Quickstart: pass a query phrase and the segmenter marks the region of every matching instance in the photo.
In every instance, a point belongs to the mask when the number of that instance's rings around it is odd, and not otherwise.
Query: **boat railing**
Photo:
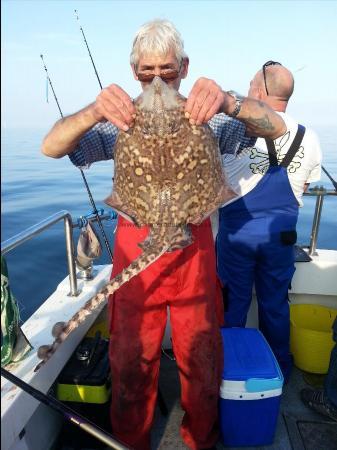
[[[337,196],[337,191],[332,189],[327,189],[322,186],[316,186],[303,194],[306,196],[316,196],[316,202],[312,225],[311,235],[310,239],[309,252],[308,252],[310,256],[317,255],[316,249],[319,231],[321,216],[325,196]]]
[[[97,221],[97,216],[98,214],[101,220],[107,220],[112,221],[117,218],[117,214],[113,211],[106,213],[101,209],[95,213],[97,214],[91,213],[85,216],[81,216],[74,222],[71,215],[67,210],[62,210],[50,216],[38,223],[15,235],[9,239],[1,243],[1,255],[5,254],[48,229],[55,224],[62,220],[64,221],[67,260],[69,275],[70,291],[69,296],[75,296],[79,295],[80,291],[77,286],[76,265],[75,259],[73,229],[76,228],[82,228],[90,221]],[[86,276],[88,277],[83,279],[90,279],[93,277]]]
[[[80,292],[77,286],[76,268],[74,247],[73,228],[79,228],[84,227],[87,221],[96,221],[97,219],[93,213],[86,216],[82,216],[74,222],[70,213],[66,210],[62,210],[28,228],[22,232],[1,243],[1,255],[6,253],[43,232],[58,222],[62,220],[64,221],[67,261],[69,273],[70,291],[69,296],[77,296]],[[337,196],[337,191],[330,189],[326,189],[322,186],[317,186],[304,193],[305,196],[316,196],[316,204],[313,218],[311,235],[309,249],[309,256],[317,255],[316,248],[318,238],[321,215],[325,196]],[[104,210],[100,210],[99,213],[100,220],[112,220],[116,219],[116,213],[105,213]]]
[[[76,269],[74,252],[73,223],[71,214],[67,210],[62,210],[50,216],[38,223],[28,228],[22,232],[1,243],[1,255],[2,255],[17,247],[27,241],[40,234],[44,231],[60,221],[64,220],[66,247],[66,251],[69,274],[70,288],[70,296],[77,296],[79,293],[77,286]]]

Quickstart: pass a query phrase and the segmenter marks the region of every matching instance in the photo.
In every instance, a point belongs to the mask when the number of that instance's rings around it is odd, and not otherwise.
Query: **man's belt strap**
[[[268,150],[269,156],[270,166],[276,166],[280,165],[281,167],[287,168],[293,159],[301,144],[305,133],[305,128],[302,124],[298,124],[298,129],[294,139],[287,153],[279,165],[276,151],[274,141],[268,138],[265,139]]]

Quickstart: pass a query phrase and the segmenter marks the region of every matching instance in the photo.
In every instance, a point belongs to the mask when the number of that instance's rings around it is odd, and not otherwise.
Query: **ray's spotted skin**
[[[229,187],[223,171],[218,143],[208,125],[191,125],[185,116],[184,107],[186,99],[156,76],[152,82],[135,101],[136,115],[134,126],[126,132],[120,131],[114,151],[115,179],[112,193],[106,200],[107,204],[138,226],[148,225],[150,230],[148,237],[139,245],[144,252],[85,304],[67,323],[57,323],[53,328],[54,341],[52,345],[41,346],[38,351],[38,356],[42,360],[35,370],[39,369],[52,355],[69,334],[95,309],[120,287],[151,264],[167,251],[172,251],[183,248],[192,243],[192,236],[188,225],[201,223],[225,202],[237,195]]]

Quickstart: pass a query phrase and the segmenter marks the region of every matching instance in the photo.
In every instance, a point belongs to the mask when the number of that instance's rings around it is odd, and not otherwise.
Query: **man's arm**
[[[55,158],[60,158],[72,152],[76,147],[82,136],[98,122],[92,114],[91,111],[91,104],[89,106],[74,114],[61,119],[55,123],[55,124],[43,140],[42,147],[42,152],[47,156]]]
[[[74,114],[59,120],[45,137],[42,144],[42,151],[45,155],[56,158],[60,158],[72,152],[76,147],[84,134],[99,122],[109,121],[120,129],[127,131],[133,122],[135,111],[131,98],[118,86],[113,84],[101,91],[95,102]]]
[[[216,114],[222,112],[229,115],[235,110],[235,99],[224,91],[212,80],[204,78],[200,78],[194,85],[185,106],[185,110],[187,114],[193,122],[199,124],[207,122]],[[249,134],[261,137],[267,137],[275,139],[285,133],[286,126],[282,118],[268,106],[262,102],[258,100],[247,97],[243,100],[241,109],[236,118],[244,123]]]
[[[241,109],[236,118],[245,124],[248,135],[259,137],[268,137],[272,139],[275,139],[283,135],[287,129],[283,118],[267,105],[261,101],[246,96],[243,101]],[[235,105],[235,100],[225,92],[227,99],[225,101],[224,112],[229,115],[234,109]],[[229,101],[228,97],[231,97]]]

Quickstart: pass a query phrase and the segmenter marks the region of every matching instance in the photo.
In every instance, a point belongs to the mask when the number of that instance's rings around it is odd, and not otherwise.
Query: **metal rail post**
[[[313,221],[309,251],[309,255],[311,256],[313,255],[317,255],[316,249],[317,245],[318,234],[321,216],[322,209],[324,200],[324,196],[326,192],[326,189],[325,189],[321,186],[316,192],[317,197],[316,202],[315,211]]]
[[[49,217],[7,240],[1,243],[1,255],[6,253],[39,234],[61,220],[64,219],[66,244],[67,260],[69,273],[70,287],[70,296],[77,296],[79,293],[77,286],[76,270],[74,252],[73,229],[73,225],[71,216],[69,212],[65,210],[62,210]]]

